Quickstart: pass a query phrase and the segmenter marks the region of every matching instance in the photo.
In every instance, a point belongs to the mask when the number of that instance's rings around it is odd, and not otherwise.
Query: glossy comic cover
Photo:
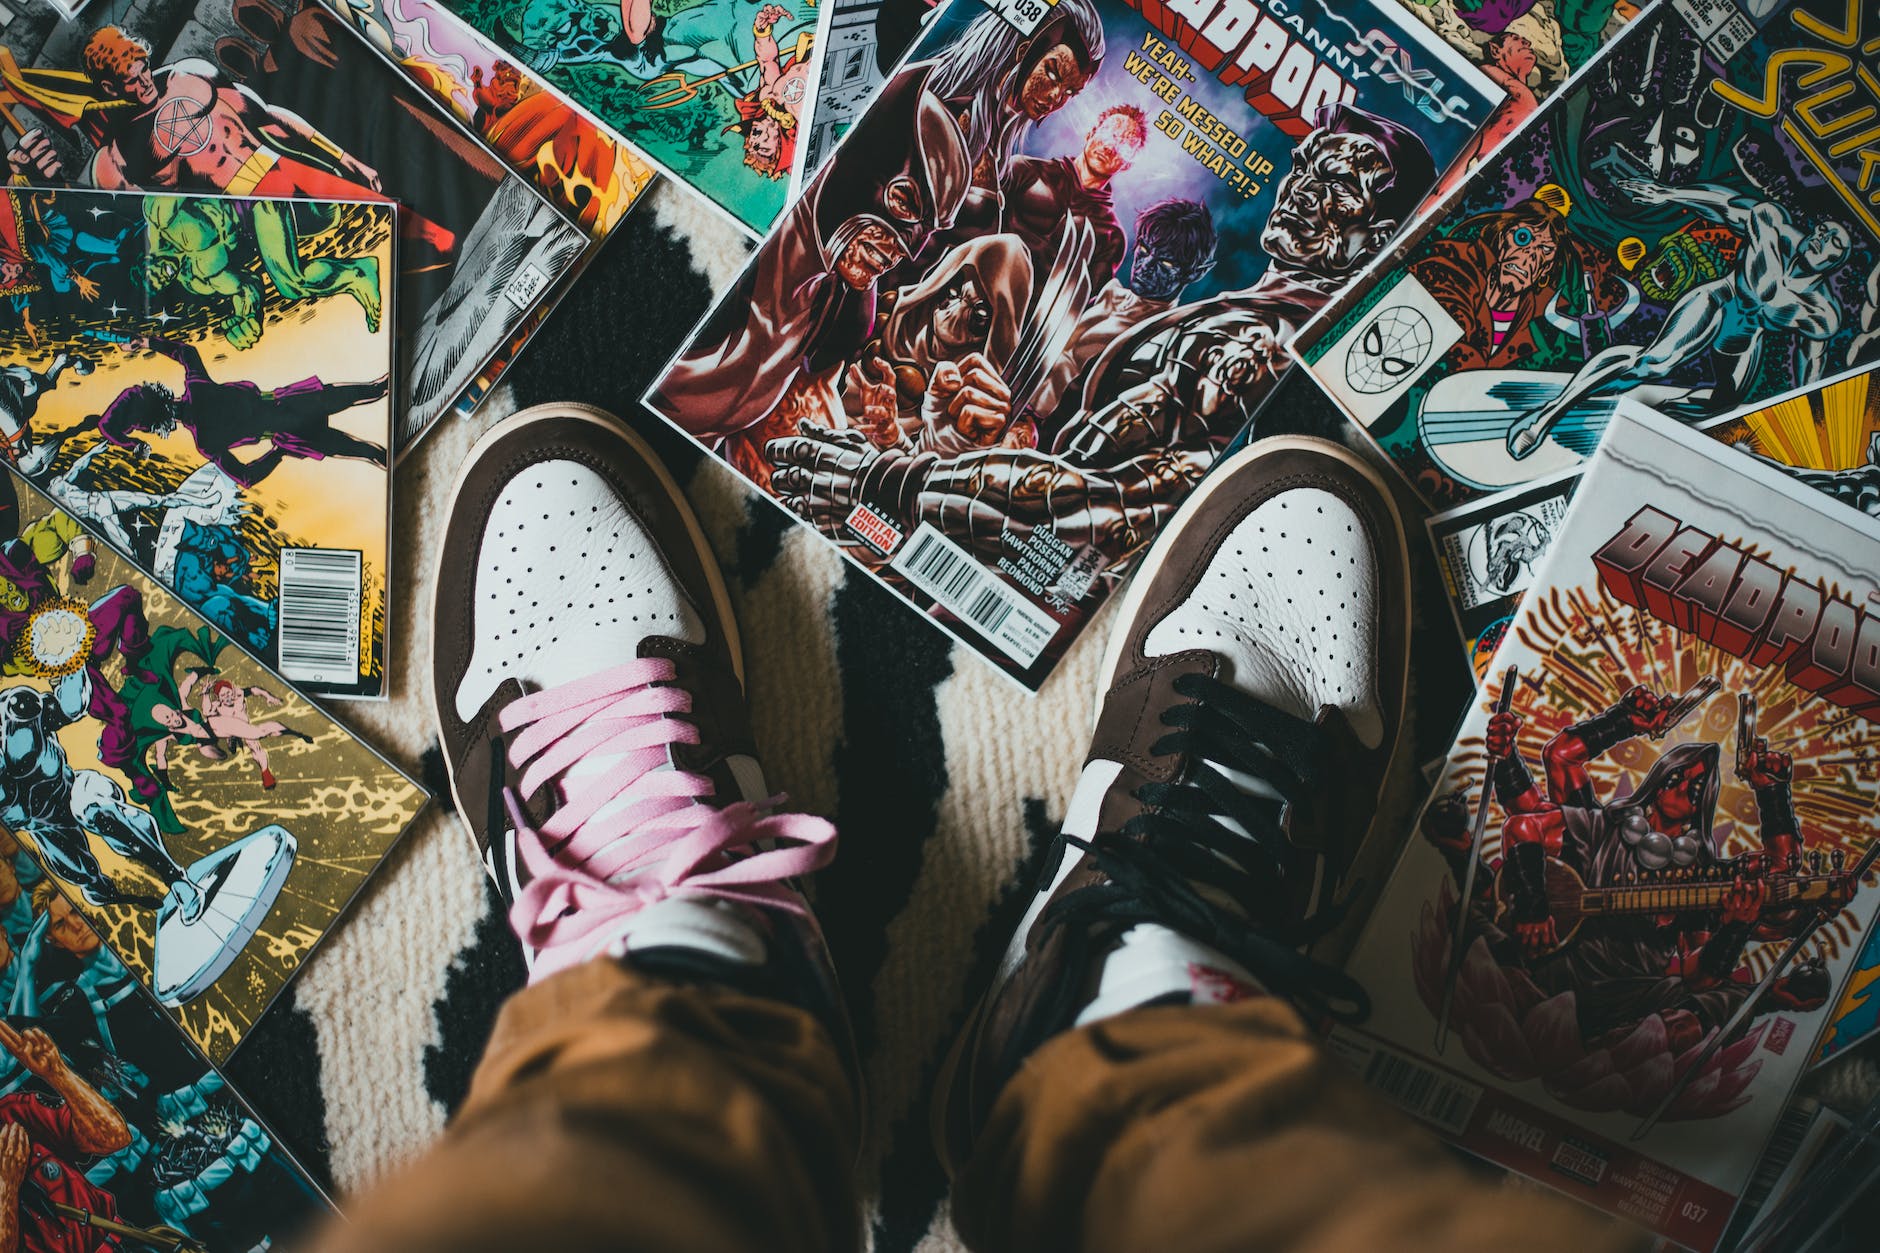
[[[386,692],[391,333],[394,209],[384,203],[246,200],[16,187],[0,193],[0,267],[13,267],[11,325],[0,327],[0,429],[6,462],[243,646],[287,678],[325,696],[382,696]]]
[[[0,115],[13,168],[32,179],[115,189],[328,199],[390,198],[399,202],[398,301],[399,390],[395,444],[402,447],[455,405],[491,356],[509,347],[514,332],[582,259],[589,240],[527,179],[511,174],[466,128],[403,80],[350,24],[314,0],[96,0],[71,22],[35,2],[6,25],[0,75]]]
[[[828,10],[821,69],[813,106],[804,124],[800,146],[806,178],[817,171],[849,128],[862,116],[886,77],[894,70],[920,32],[922,21],[934,11],[928,0],[825,0]]]
[[[822,12],[814,0],[794,0],[789,4],[704,0],[671,4],[639,0],[435,0],[512,60],[629,142],[662,170],[692,187],[752,233],[767,231],[800,183],[802,127],[815,93],[821,58],[818,35]]]
[[[27,847],[124,964],[175,1016],[193,1041],[219,1065],[310,954],[421,807],[422,791],[183,603],[130,565],[25,480],[10,473],[0,477],[9,494],[0,508],[0,824]]]
[[[1877,10],[1857,0],[1794,0],[1744,9],[1736,0],[1672,0],[1641,13],[1570,86],[1543,105],[1519,134],[1294,343],[1301,360],[1434,509],[1469,502],[1581,463],[1622,394],[1691,423],[1729,413],[1874,359],[1872,274],[1880,244],[1872,171],[1880,148],[1874,56]]]
[[[1880,530],[1775,471],[1629,402],[1621,405],[1495,658],[1492,671],[1347,967],[1371,998],[1369,1018],[1336,1031],[1333,1045],[1370,1083],[1472,1151],[1703,1251],[1714,1247],[1845,986],[1880,899],[1875,800],[1880,784],[1880,605]]]
[[[635,149],[617,139],[545,86],[539,79],[453,19],[432,0],[324,0],[332,10],[354,25],[410,82],[469,127],[508,169],[533,183],[565,219],[582,228],[597,244],[610,234],[651,183],[655,171]]]
[[[1444,194],[1454,189],[1547,99],[1594,59],[1599,50],[1652,0],[1635,3],[1631,0],[1399,0],[1407,11],[1480,68],[1506,95],[1463,158],[1448,172],[1441,189]]]
[[[289,1245],[311,1225],[331,1214],[331,1205],[283,1146],[228,1083],[192,1049],[127,969],[44,875],[36,859],[8,838],[0,846],[0,1126],[0,1229],[15,1233],[21,1250],[160,1250],[164,1253],[242,1253]]]
[[[1027,686],[1036,686],[1224,445],[1245,427],[1286,363],[1281,345],[1405,223],[1494,102],[1486,82],[1392,6],[1214,0],[1138,9],[1120,0],[1066,0],[1029,9],[1029,32],[1003,12],[962,0],[935,17],[918,45],[645,400]]]

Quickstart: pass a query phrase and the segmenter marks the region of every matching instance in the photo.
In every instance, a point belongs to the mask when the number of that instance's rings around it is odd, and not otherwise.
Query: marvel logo
[[[1776,1015],[1773,1020],[1764,1039],[1764,1047],[1773,1054],[1782,1055],[1794,1034],[1796,1027],[1796,1023],[1785,1015]]]
[[[883,556],[891,556],[900,545],[904,537],[901,531],[886,519],[867,505],[857,505],[845,520],[846,528]]]

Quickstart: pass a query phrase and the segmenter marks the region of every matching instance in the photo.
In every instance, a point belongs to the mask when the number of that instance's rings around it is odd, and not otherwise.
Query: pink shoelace
[[[560,805],[539,831],[528,825],[514,791],[503,794],[521,858],[533,877],[512,905],[509,918],[518,935],[535,953],[533,980],[586,960],[637,911],[674,894],[694,894],[797,913],[805,909],[787,880],[819,870],[834,856],[835,826],[811,814],[767,812],[785,799],[777,794],[758,806],[740,800],[717,808],[710,778],[670,767],[669,746],[699,742],[699,730],[682,716],[691,711],[691,695],[673,683],[675,666],[664,658],[638,660],[513,701],[499,716],[512,764],[523,771],[519,791],[524,799],[554,785]],[[597,756],[612,759],[605,771],[570,776],[573,766]]]

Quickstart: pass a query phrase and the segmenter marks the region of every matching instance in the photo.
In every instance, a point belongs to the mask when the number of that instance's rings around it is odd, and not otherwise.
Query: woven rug
[[[954,1250],[942,1176],[926,1141],[926,1097],[941,1054],[1016,923],[1039,851],[1055,832],[1082,763],[1107,615],[1100,615],[1038,695],[1030,697],[865,578],[739,479],[642,411],[637,398],[746,254],[727,226],[666,185],[630,218],[475,417],[438,427],[398,465],[393,596],[394,699],[381,705],[334,703],[334,712],[442,796],[448,794],[429,724],[428,608],[433,579],[468,576],[437,569],[430,553],[456,467],[485,426],[522,406],[561,399],[594,403],[623,416],[659,448],[694,502],[724,568],[742,630],[756,734],[772,786],[840,825],[841,855],[814,887],[864,1055],[870,1112],[861,1182],[876,1251]],[[523,977],[520,959],[462,830],[441,800],[426,811],[351,913],[231,1061],[230,1075],[339,1202],[425,1149],[461,1100],[499,1004]],[[1418,800],[1415,763],[1441,756],[1471,688],[1424,544],[1412,535],[1418,627],[1413,751],[1393,789],[1392,807],[1409,814]],[[1263,433],[1336,433],[1340,419],[1298,379],[1282,389],[1261,419]],[[1845,1106],[1876,1083],[1872,1048],[1815,1086]]]

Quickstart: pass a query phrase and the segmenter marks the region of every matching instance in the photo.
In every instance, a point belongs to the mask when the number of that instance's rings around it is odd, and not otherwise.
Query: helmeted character
[[[885,88],[864,125],[848,136],[823,175],[782,218],[735,293],[726,298],[689,351],[676,364],[648,403],[689,433],[712,442],[761,423],[799,375],[824,373],[847,360],[873,333],[876,319],[876,284],[897,262],[922,253],[935,233],[951,224],[967,188],[970,168],[958,124],[915,80],[899,80]]]

